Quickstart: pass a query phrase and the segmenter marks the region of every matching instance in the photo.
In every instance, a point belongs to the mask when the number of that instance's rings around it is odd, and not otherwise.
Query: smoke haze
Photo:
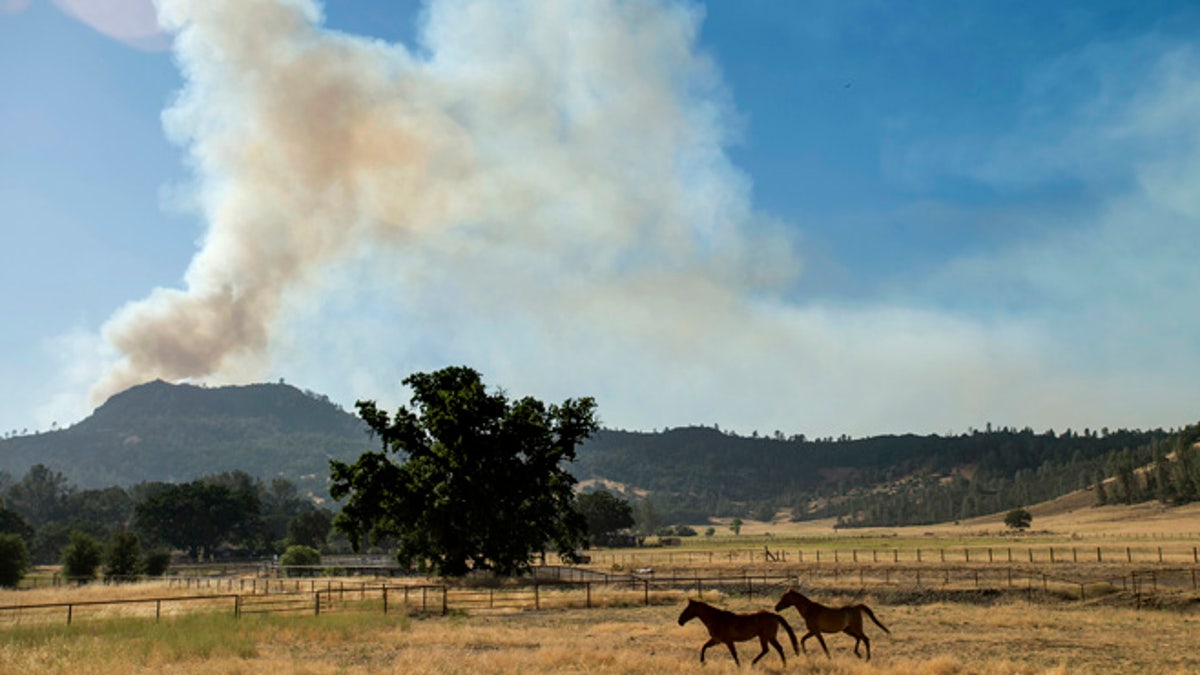
[[[723,156],[727,123],[719,77],[694,45],[700,16],[690,8],[656,3],[442,3],[431,6],[424,32],[426,53],[321,30],[319,6],[299,0],[163,0],[160,17],[176,34],[176,53],[188,84],[164,117],[170,135],[189,149],[208,232],[180,290],[160,290],[114,315],[103,332],[123,357],[93,390],[96,400],[150,378],[251,377],[263,373],[282,307],[342,259],[385,247],[414,268],[394,270],[400,277],[418,274],[423,263],[442,270],[490,264],[500,287],[565,275],[576,288],[559,292],[558,302],[572,303],[612,283],[627,287],[615,293],[679,293],[702,303],[705,284],[741,291],[774,290],[799,267],[777,227],[751,210],[746,181]]]
[[[1174,377],[1122,362],[1096,368],[1078,338],[1111,310],[1076,312],[1058,281],[1035,276],[1076,254],[1052,244],[1049,261],[1017,251],[950,264],[928,282],[944,289],[1034,284],[1049,300],[1030,314],[949,311],[934,301],[882,296],[877,303],[834,304],[801,297],[803,223],[782,224],[754,208],[751,182],[727,157],[740,123],[717,67],[696,44],[703,10],[681,2],[453,0],[428,4],[414,46],[361,38],[322,29],[321,6],[309,0],[158,0],[160,21],[175,34],[175,55],[186,85],[163,116],[168,135],[186,149],[195,178],[192,193],[206,230],[180,289],[159,289],[119,310],[103,327],[103,338],[117,356],[91,389],[93,402],[153,377],[234,383],[283,373],[346,402],[360,396],[396,402],[400,379],[412,371],[463,363],[479,368],[488,382],[546,398],[595,394],[607,424],[639,428],[700,423],[815,433],[960,430],[971,424],[1134,426],[1180,412]],[[1140,194],[1123,197],[1110,211],[1156,214],[1155,200]],[[1123,216],[1110,230],[1132,237]],[[1133,390],[1143,391],[1138,407],[1126,405]],[[1083,280],[1101,266],[1088,259]],[[1107,238],[1090,247],[1103,258]]]

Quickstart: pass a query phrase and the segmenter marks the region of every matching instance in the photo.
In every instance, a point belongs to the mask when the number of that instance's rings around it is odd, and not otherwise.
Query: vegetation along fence
[[[1200,567],[1164,567],[1081,576],[1051,573],[1041,569],[1006,566],[919,565],[915,566],[835,566],[812,564],[750,572],[703,575],[620,575],[570,568],[538,568],[534,576],[518,586],[499,582],[494,585],[404,584],[318,579],[177,579],[171,586],[194,594],[126,599],[0,606],[0,625],[71,622],[91,618],[135,616],[155,619],[202,611],[228,612],[235,616],[281,613],[314,614],[342,611],[365,611],[402,614],[446,614],[452,612],[523,611],[679,602],[680,592],[701,597],[706,593],[772,601],[791,584],[825,594],[861,594],[879,592],[1015,590],[1028,593],[1031,599],[1048,596],[1082,601],[1121,593],[1139,607],[1164,593],[1200,591]]]

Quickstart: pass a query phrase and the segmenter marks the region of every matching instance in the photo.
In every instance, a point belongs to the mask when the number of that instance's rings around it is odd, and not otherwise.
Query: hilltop
[[[205,474],[241,470],[264,479],[283,477],[322,495],[329,472],[328,459],[351,460],[374,446],[362,421],[321,396],[282,383],[210,388],[153,381],[116,394],[78,424],[65,429],[0,440],[0,469],[18,479],[36,462],[62,473],[74,484],[84,489],[131,485],[144,481],[188,481]]]

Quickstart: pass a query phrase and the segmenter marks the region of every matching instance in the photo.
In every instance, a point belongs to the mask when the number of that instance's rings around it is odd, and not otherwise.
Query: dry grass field
[[[108,673],[117,672],[210,673],[673,673],[698,671],[698,651],[708,636],[700,624],[676,625],[681,602],[642,608],[583,610],[549,610],[493,615],[414,618],[365,613],[231,618],[228,614],[195,614],[155,623],[141,619],[109,619],[66,626],[6,627],[0,635],[0,673]],[[1071,606],[1048,606],[1015,602],[989,606],[938,604],[908,607],[875,604],[878,616],[893,630],[890,636],[871,625],[874,659],[869,665],[852,656],[852,639],[843,635],[826,636],[833,658],[828,660],[810,639],[808,655],[791,655],[785,669],[773,652],[755,667],[756,672],[873,673],[1200,673],[1200,656],[1195,649],[1200,617],[1193,613]],[[722,646],[709,649],[706,672],[738,672]],[[751,642],[738,649],[745,665],[759,651]],[[731,609],[748,610],[763,606],[730,601]],[[795,628],[803,625],[793,613],[786,617]]]
[[[681,627],[675,622],[689,591],[661,589],[650,591],[651,606],[644,606],[642,591],[596,587],[592,609],[582,609],[579,592],[542,591],[540,611],[451,610],[448,615],[382,614],[380,601],[346,602],[337,611],[233,616],[227,602],[170,609],[157,622],[145,604],[86,609],[68,626],[59,614],[40,622],[0,612],[0,675],[10,673],[564,673],[699,673],[699,652],[708,635],[697,621]],[[892,633],[867,625],[875,659],[868,664],[853,656],[853,640],[844,634],[826,636],[834,658],[828,660],[813,639],[807,655],[789,655],[784,668],[774,651],[753,668],[754,672],[963,674],[980,673],[1200,673],[1200,597],[1190,588],[1172,590],[1163,601],[1135,608],[1126,593],[1077,601],[1068,594],[983,593],[969,602],[949,602],[933,588],[917,596],[868,586],[853,590],[854,577],[838,591],[819,577],[805,589],[824,603],[868,602]],[[1033,532],[1017,538],[1021,546],[1062,546],[1062,542],[1118,547],[1150,541],[1186,550],[1199,541],[1189,528],[1200,530],[1200,506],[1166,510],[1156,505],[1093,508],[1058,505],[1037,506]],[[1004,542],[998,517],[934,527],[872,532],[833,531],[830,524],[748,523],[739,537],[727,532],[687,541],[675,556],[712,550],[715,560],[754,541],[754,546],[851,548],[961,549],[962,542]],[[110,587],[52,588],[0,592],[0,605],[153,597],[183,592],[160,583]],[[779,588],[767,587],[751,598],[705,589],[704,600],[741,612],[771,607]],[[710,647],[704,672],[738,672],[724,647]],[[743,670],[759,650],[754,643],[740,643]],[[747,560],[739,560],[704,572],[747,571]],[[790,608],[784,616],[802,634],[803,620]]]

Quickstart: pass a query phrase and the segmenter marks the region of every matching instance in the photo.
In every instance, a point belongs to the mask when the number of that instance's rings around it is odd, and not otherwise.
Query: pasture
[[[459,672],[466,673],[698,673],[700,649],[709,635],[696,621],[680,627],[676,621],[689,596],[738,613],[772,608],[791,579],[799,581],[805,593],[828,606],[867,602],[892,633],[867,624],[873,659],[869,664],[853,656],[854,638],[841,634],[826,634],[831,659],[810,639],[806,656],[789,653],[786,669],[773,653],[753,667],[753,672],[858,673],[1200,673],[1200,595],[1194,585],[1195,511],[1142,507],[1092,509],[1083,514],[1035,517],[1037,532],[1011,535],[989,521],[895,531],[833,531],[829,524],[749,523],[741,535],[688,538],[678,547],[596,552],[571,586],[451,588],[439,599],[433,586],[418,604],[415,587],[407,599],[392,589],[390,612],[382,595],[361,590],[362,578],[286,581],[260,599],[265,579],[217,578],[200,583],[158,582],[116,586],[46,587],[0,592],[0,606],[139,600],[125,605],[81,605],[68,626],[60,609],[0,612],[0,673],[56,672],[293,673]],[[709,648],[705,672],[738,672],[724,647]],[[595,581],[599,574],[627,574],[638,568],[645,584]],[[294,611],[252,612],[253,603],[281,602],[295,598]],[[165,603],[156,614],[155,598],[210,593],[212,600]],[[801,633],[805,624],[793,608],[780,613]],[[744,662],[758,653],[757,643],[738,644]],[[243,614],[236,615],[229,597],[256,589],[240,601]],[[1080,593],[1075,583],[1092,579]]]
[[[708,634],[695,622],[681,627],[675,622],[684,603],[681,595],[677,603],[639,607],[420,617],[359,613],[234,618],[227,613],[186,614],[158,623],[137,619],[108,618],[83,624],[4,628],[0,636],[0,673],[99,673],[124,672],[221,673],[374,673],[378,672],[557,673],[698,672],[698,654]],[[869,665],[852,656],[853,639],[843,635],[827,635],[832,660],[810,646],[808,655],[790,655],[786,670],[772,657],[754,666],[755,672],[864,673],[1193,673],[1200,670],[1194,639],[1200,630],[1200,616],[1175,612],[1011,601],[988,605],[936,603],[918,606],[873,605],[893,633],[871,632],[875,656]],[[705,672],[738,672],[727,653],[710,648]],[[726,605],[741,612],[763,608],[765,603],[748,604],[731,599]],[[783,614],[795,628],[802,624],[790,609]],[[758,649],[746,642],[739,652],[752,656]]]

